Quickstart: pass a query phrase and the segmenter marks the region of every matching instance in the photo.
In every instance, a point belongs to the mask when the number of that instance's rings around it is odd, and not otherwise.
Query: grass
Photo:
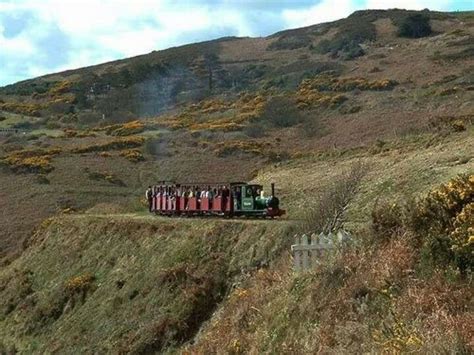
[[[119,149],[140,147],[144,143],[145,139],[139,136],[132,136],[125,138],[117,138],[111,141],[104,143],[95,144],[87,146],[76,148],[71,151],[74,153],[80,153],[99,152]]]
[[[13,342],[19,351],[31,351],[33,345],[44,351],[110,351],[120,349],[124,351],[155,350],[175,346],[188,339],[196,330],[196,323],[208,318],[230,286],[230,279],[244,269],[269,261],[279,243],[269,243],[269,236],[285,233],[286,224],[277,223],[269,228],[263,223],[230,221],[225,223],[210,221],[205,225],[192,221],[171,221],[146,217],[118,216],[111,220],[109,216],[73,216],[48,221],[31,241],[29,252],[0,274],[2,298],[6,300],[9,313],[1,318],[1,338],[6,347]],[[30,297],[26,300],[13,293],[17,287],[15,272],[24,274],[29,286],[24,292]],[[68,297],[85,289],[89,289],[83,300],[77,299],[74,304]],[[21,330],[26,331],[18,343],[15,332]],[[19,320],[16,326],[10,326],[14,316]],[[52,331],[56,341],[50,342]],[[70,235],[74,235],[74,243],[71,243]],[[36,299],[35,303],[29,303],[29,299]],[[159,331],[163,327],[167,330]]]

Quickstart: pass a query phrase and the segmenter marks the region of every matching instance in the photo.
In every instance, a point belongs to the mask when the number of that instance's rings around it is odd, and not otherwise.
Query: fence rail
[[[326,235],[322,233],[318,235],[313,233],[309,236],[305,234],[301,235],[295,235],[295,244],[290,247],[293,254],[294,264],[295,271],[307,270],[316,267],[325,256],[339,245],[343,245],[351,238],[348,232],[340,231],[335,234],[330,233]]]

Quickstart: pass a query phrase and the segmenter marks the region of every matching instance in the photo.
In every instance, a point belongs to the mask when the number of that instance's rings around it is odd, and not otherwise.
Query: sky
[[[146,53],[175,46],[227,36],[265,36],[284,29],[300,27],[334,20],[345,17],[357,10],[397,8],[448,11],[474,10],[474,0],[219,0],[31,0],[0,0],[0,86],[49,73],[87,66]]]

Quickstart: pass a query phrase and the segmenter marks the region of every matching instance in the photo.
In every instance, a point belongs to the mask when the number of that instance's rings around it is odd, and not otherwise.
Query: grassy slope
[[[125,351],[172,350],[192,339],[204,320],[208,320],[192,349],[202,352],[249,350],[257,352],[284,349],[288,351],[318,350],[318,346],[346,351],[366,351],[381,345],[370,338],[374,328],[379,327],[382,321],[373,314],[379,308],[384,322],[389,322],[389,305],[384,298],[376,299],[380,304],[363,316],[347,311],[351,318],[341,315],[341,323],[331,323],[332,311],[306,312],[314,307],[338,307],[336,301],[351,307],[350,297],[365,285],[375,293],[384,289],[386,280],[403,281],[403,292],[431,292],[425,279],[411,280],[396,275],[416,266],[416,252],[407,240],[396,240],[381,249],[359,249],[346,256],[348,265],[356,269],[347,278],[349,284],[342,287],[334,273],[343,261],[338,259],[317,274],[298,276],[290,271],[288,248],[294,223],[304,206],[313,203],[306,196],[321,190],[352,163],[361,159],[371,168],[359,193],[349,210],[347,226],[364,239],[371,210],[376,197],[392,197],[421,192],[459,173],[474,171],[474,159],[466,160],[474,150],[471,130],[451,135],[426,148],[403,146],[398,149],[372,155],[366,152],[325,158],[305,158],[263,170],[255,180],[263,182],[276,181],[284,208],[289,209],[290,220],[274,222],[166,219],[133,214],[109,215],[82,214],[55,218],[40,229],[19,258],[2,270],[0,279],[3,314],[0,325],[5,346],[15,345],[18,350],[103,351]],[[415,328],[429,350],[437,346],[456,347],[459,330],[444,322],[438,327]],[[82,303],[80,293],[73,296],[75,303],[73,308],[65,286],[68,279],[89,273],[96,277]],[[456,292],[452,302],[464,304],[467,289],[436,276],[439,288],[447,292]],[[333,327],[339,327],[341,332],[353,332],[354,344],[345,344]],[[448,326],[451,336],[442,345],[439,335]],[[455,315],[462,325],[471,313],[461,313]],[[434,318],[439,309],[434,306],[426,311]],[[270,264],[270,270],[253,271]],[[309,340],[317,330],[318,340]],[[404,320],[416,321],[404,313]],[[330,302],[329,293],[336,297]],[[399,304],[396,312],[404,310]],[[407,302],[407,296],[400,301]]]
[[[115,216],[79,215],[53,220],[32,239],[30,247],[12,264],[1,271],[2,315],[0,323],[0,337],[6,346],[13,344],[21,351],[101,352],[106,351],[136,351],[159,350],[190,339],[200,326],[200,322],[208,318],[217,304],[238,278],[253,268],[268,263],[282,246],[288,226],[285,222],[270,224],[262,222],[172,220],[142,216],[119,215]],[[89,273],[96,276],[83,302],[79,294],[65,297],[65,285],[68,279]]]
[[[40,118],[1,112],[7,119],[0,122],[0,127],[10,127],[21,122],[42,123],[25,136],[0,137],[0,158],[12,150],[50,146],[63,148],[63,152],[51,160],[55,170],[47,175],[50,185],[41,184],[42,179],[32,175],[20,176],[0,167],[0,224],[5,226],[0,232],[0,258],[7,256],[6,263],[21,252],[21,243],[43,219],[64,209],[65,201],[82,211],[101,202],[111,202],[132,210],[136,208],[135,196],[143,194],[143,187],[160,179],[193,180],[246,180],[254,177],[256,172],[273,161],[268,155],[289,157],[336,149],[347,149],[361,146],[369,148],[378,140],[399,140],[408,134],[424,131],[440,116],[458,116],[473,113],[472,69],[473,61],[469,56],[455,60],[434,60],[436,56],[460,51],[469,47],[468,39],[473,36],[472,17],[462,14],[463,18],[436,14],[432,24],[436,34],[431,37],[413,40],[395,37],[396,27],[389,21],[390,11],[372,15],[377,33],[376,41],[363,44],[366,55],[349,61],[321,54],[312,48],[323,39],[331,39],[339,28],[358,21],[357,16],[326,25],[329,31],[319,31],[318,26],[289,32],[295,40],[308,31],[312,44],[294,49],[267,50],[269,45],[278,41],[282,34],[264,38],[235,39],[193,45],[157,52],[131,59],[53,75],[16,85],[40,84],[44,80],[53,82],[87,80],[91,71],[98,75],[145,63],[155,63],[161,60],[176,62],[176,57],[188,58],[190,63],[210,47],[218,53],[223,70],[245,80],[245,85],[234,88],[217,87],[211,100],[224,96],[232,101],[243,90],[269,97],[277,93],[290,97],[295,95],[295,89],[302,79],[323,64],[341,68],[341,78],[360,77],[369,80],[395,79],[400,83],[393,90],[385,91],[352,90],[341,93],[349,99],[337,108],[317,108],[306,111],[305,123],[287,128],[276,127],[260,118],[265,137],[254,139],[242,131],[228,132],[202,130],[194,133],[189,129],[173,131],[152,128],[142,134],[148,138],[161,139],[158,155],[145,154],[146,161],[134,164],[112,152],[112,157],[104,158],[94,154],[70,154],[67,150],[74,147],[111,140],[101,133],[95,138],[55,138],[64,128],[85,129],[74,119],[87,111],[76,105],[74,115],[47,109]],[[226,157],[216,157],[215,145],[227,141],[270,143],[267,154],[241,154],[235,150]],[[1,92],[0,101],[23,103],[50,103],[56,96],[8,95]],[[212,113],[198,112],[196,120],[211,123],[215,120],[225,118],[232,120],[238,116],[236,108]],[[88,179],[85,170],[114,173],[126,186],[115,186],[107,182]],[[305,128],[313,121],[321,122],[322,131],[308,136]],[[182,107],[176,107],[167,115],[152,118],[155,125],[181,111]],[[102,117],[100,99],[89,102],[98,117]],[[140,83],[130,86],[131,94],[141,93]],[[182,90],[202,91],[202,87],[190,86]],[[120,111],[123,100],[119,97],[114,103]],[[170,74],[170,87],[179,75]],[[355,107],[361,108],[359,112],[343,113]],[[159,94],[146,95],[153,102]],[[110,79],[93,77],[92,82]],[[90,85],[80,88],[87,94]],[[118,85],[114,92],[122,92],[122,86]],[[116,119],[112,113],[108,119]],[[131,117],[141,116],[135,112]],[[439,95],[446,90],[448,94]]]

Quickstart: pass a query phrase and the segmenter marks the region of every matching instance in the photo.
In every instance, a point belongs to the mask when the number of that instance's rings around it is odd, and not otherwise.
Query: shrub
[[[265,130],[266,128],[262,124],[258,122],[253,122],[255,123],[250,123],[249,125],[244,127],[243,131],[248,137],[255,138],[260,138],[265,136]]]
[[[23,115],[37,117],[41,116],[41,112],[40,112],[44,107],[44,105],[31,103],[31,104],[11,102],[7,102],[9,103],[0,103],[0,110],[11,112]]]
[[[91,284],[95,279],[94,275],[89,274],[85,274],[83,275],[77,276],[70,279],[65,283],[65,291],[70,294],[72,294],[85,290],[89,289]]]
[[[79,112],[77,116],[77,119],[80,124],[88,125],[92,124],[96,124],[101,121],[102,117],[103,116],[98,113],[94,112],[89,112],[85,111],[87,112]]]
[[[80,275],[72,278],[67,281],[64,286],[64,292],[71,303],[70,302],[71,307],[74,307],[76,296],[77,295],[79,296],[81,301],[84,302],[89,291],[91,291],[93,287],[93,283],[96,279],[95,276],[89,273],[85,273],[87,274]]]
[[[67,80],[63,80],[63,81],[56,82],[49,90],[48,92],[50,96],[56,97],[62,94],[63,94],[67,93],[71,91],[72,84],[71,82]]]
[[[168,146],[169,144],[166,140],[158,138],[151,138],[146,141],[144,145],[144,151],[148,154],[157,157],[161,156],[164,157],[169,156],[170,154],[168,150]]]
[[[141,122],[137,120],[129,122],[122,124],[116,124],[98,128],[93,129],[96,131],[105,131],[107,135],[118,136],[127,136],[137,134],[143,132],[146,126]]]
[[[290,127],[297,124],[301,122],[303,118],[303,116],[298,109],[294,101],[288,98],[280,96],[282,97],[275,97],[269,100],[265,106],[264,110],[261,117],[265,121],[269,122],[278,127]]]
[[[457,132],[465,131],[470,124],[471,126],[474,122],[474,114],[467,114],[469,115],[451,116],[441,116],[437,117],[429,123],[430,128],[439,131],[447,130]]]
[[[337,55],[340,51],[350,55],[350,59],[354,58],[354,56],[359,56],[364,54],[360,44],[366,41],[372,41],[376,39],[376,33],[375,26],[369,21],[361,21],[356,19],[351,21],[348,19],[340,25],[339,32],[330,40],[323,40],[316,45],[316,50],[321,53],[332,53]]]
[[[124,157],[128,160],[132,162],[137,162],[144,161],[145,159],[142,153],[137,149],[131,149],[127,150],[124,150],[119,153],[120,156]]]
[[[400,229],[402,228],[403,222],[403,213],[404,209],[399,202],[391,202],[384,200],[377,200],[372,211],[372,229],[378,239],[384,240],[388,239]]]
[[[320,137],[324,136],[327,132],[327,128],[326,127],[322,121],[321,116],[312,114],[314,115],[312,115],[305,118],[301,127],[302,131],[302,133],[308,137],[312,138],[316,137]]]
[[[330,186],[326,187],[322,193],[314,197],[310,200],[315,202],[312,206],[308,206],[308,211],[304,216],[302,221],[300,227],[304,233],[318,233],[322,232],[326,234],[338,230],[343,226],[346,210],[358,191],[362,180],[366,173],[367,167],[360,162],[352,164],[350,169],[337,178]]]
[[[472,270],[474,263],[473,251],[474,243],[474,202],[474,175],[462,175],[431,191],[425,197],[420,199],[415,203],[408,222],[409,226],[424,242],[429,249],[434,260],[442,264],[454,262],[463,274],[468,270]]]
[[[124,138],[118,138],[106,143],[98,144],[76,148],[71,151],[74,153],[79,153],[98,152],[111,150],[140,147],[144,143],[145,139],[143,137],[135,136]]]
[[[432,32],[430,24],[430,19],[428,16],[421,14],[414,14],[406,17],[399,25],[398,34],[400,37],[413,38],[419,38],[429,36]]]
[[[358,77],[340,78],[327,74],[321,74],[309,79],[303,80],[300,85],[300,89],[310,90],[343,92],[357,90],[372,90],[374,91],[391,90],[399,83],[394,80],[386,79],[369,81],[368,79]]]
[[[3,163],[9,166],[12,171],[19,173],[50,173],[54,168],[51,164],[51,157],[62,152],[60,148],[51,148],[49,149],[27,149],[12,152],[2,159]]]
[[[86,167],[85,171],[87,174],[89,179],[97,181],[105,181],[118,186],[126,186],[126,184],[114,174],[107,172],[93,172],[89,171]]]
[[[241,152],[249,154],[260,155],[265,154],[265,149],[271,145],[269,143],[254,141],[246,141],[234,140],[232,141],[228,141],[217,143],[215,151],[219,157],[223,157],[235,154]]]

